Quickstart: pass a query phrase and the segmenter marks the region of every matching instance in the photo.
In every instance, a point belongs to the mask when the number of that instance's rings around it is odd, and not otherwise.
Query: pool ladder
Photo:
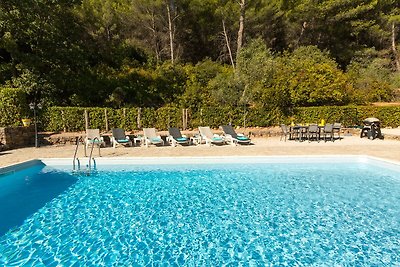
[[[80,169],[80,161],[78,157],[77,156],[79,145],[82,141],[82,139],[81,137],[77,137],[76,140],[76,146],[73,159],[73,172],[79,171]],[[86,171],[87,176],[88,175],[90,175],[92,167],[91,163],[93,159],[93,168],[96,168],[96,162],[94,158],[92,156],[93,150],[95,143],[96,139],[99,143],[99,138],[95,137],[93,140],[91,149],[88,163]],[[86,158],[87,156],[86,145],[84,143],[84,154]],[[99,156],[101,156],[100,151],[100,144],[99,147]]]
[[[87,175],[90,175],[91,169],[91,162],[93,159],[93,165],[94,169],[96,168],[96,164],[95,160],[92,156],[93,150],[95,143],[96,139],[99,142],[100,142],[100,141],[98,137],[96,137],[92,139],[92,143],[89,159],[87,171]],[[99,153],[99,157],[101,157],[100,150],[100,143],[99,144],[98,142]],[[86,148],[85,151],[86,152]],[[86,153],[84,154],[86,155]]]
[[[77,153],[79,145],[82,141],[82,138],[80,137],[76,137],[76,146],[74,155],[73,160],[73,172],[77,171],[78,170],[79,172],[80,168],[80,162],[78,157],[77,159]],[[85,148],[85,156],[86,154],[86,146]],[[76,171],[76,167],[78,168]]]

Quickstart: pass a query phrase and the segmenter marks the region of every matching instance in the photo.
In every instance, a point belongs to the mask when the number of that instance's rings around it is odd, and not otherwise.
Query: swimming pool
[[[236,158],[201,158],[97,160],[97,170],[90,175],[71,173],[71,162],[52,160],[44,161],[0,177],[0,213],[3,232],[0,238],[0,265],[54,266],[89,265],[97,266],[160,265],[207,266],[231,265],[262,266],[288,265],[343,266],[400,265],[400,168],[395,165],[364,157],[280,157]]]

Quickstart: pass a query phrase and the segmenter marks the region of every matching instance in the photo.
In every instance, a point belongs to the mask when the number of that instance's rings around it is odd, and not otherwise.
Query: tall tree
[[[84,50],[86,37],[85,32],[73,12],[73,8],[77,5],[78,1],[27,0],[27,1],[10,0],[0,2],[1,17],[0,30],[0,49],[4,56],[0,60],[0,64],[10,69],[13,77],[9,77],[8,83],[12,86],[22,85],[28,90],[32,98],[48,97],[61,102],[64,100],[56,96],[73,90],[78,80],[86,70],[88,57]]]
[[[300,45],[316,45],[322,49],[329,49],[334,56],[342,66],[348,64],[357,49],[364,46],[370,42],[368,35],[368,30],[376,24],[377,10],[377,0],[355,0],[351,1],[345,0],[321,0],[323,1],[308,0],[300,1],[298,0],[288,1],[283,7],[287,18],[287,42],[293,49]]]
[[[155,56],[157,63],[160,63],[168,53],[168,50],[165,44],[165,40],[167,39],[164,29],[163,8],[164,0],[131,0],[130,3],[131,8],[128,13],[125,14],[124,21],[125,27],[133,43],[134,43]]]
[[[178,17],[174,0],[167,0],[166,5],[167,14],[168,22],[169,43],[170,45],[170,59],[173,64],[174,64],[176,55],[175,54],[175,29],[176,29],[175,25],[175,21]]]
[[[178,48],[176,34],[178,15],[178,8],[174,0],[130,0],[131,9],[129,13],[125,14],[125,22],[132,40],[144,49],[153,52],[158,62],[160,62],[168,58],[171,62],[175,62],[178,56],[177,53]]]
[[[238,3],[240,7],[239,10],[239,25],[237,41],[237,50],[236,54],[238,55],[243,44],[244,39],[245,27],[245,23],[246,5],[246,0],[239,0]]]
[[[228,34],[226,29],[225,22],[226,21],[222,20],[223,34],[226,44],[226,46],[228,50],[230,61],[233,68],[234,70],[235,68],[235,62],[233,56],[232,51]]]
[[[381,0],[379,3],[379,7],[381,22],[381,27],[384,32],[388,32],[387,36],[391,36],[389,38],[385,38],[390,44],[391,54],[392,52],[392,57],[395,68],[397,72],[400,72],[400,56],[397,48],[398,30],[400,23],[400,5],[399,1],[393,0]]]

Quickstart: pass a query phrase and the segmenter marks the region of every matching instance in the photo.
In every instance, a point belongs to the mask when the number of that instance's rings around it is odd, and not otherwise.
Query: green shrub
[[[23,90],[16,88],[0,88],[0,127],[11,126],[21,126],[21,119],[25,117],[30,117],[28,105],[25,92]]]
[[[311,46],[297,48],[293,53],[283,58],[283,67],[285,71],[279,73],[276,78],[278,81],[282,79],[288,81],[284,86],[289,90],[290,94],[291,102],[295,107],[310,106],[339,105],[343,105],[348,103],[348,92],[351,88],[347,75],[342,72],[337,66],[336,62],[330,58],[327,54],[321,51],[317,47]]]
[[[63,131],[64,129],[67,131],[84,131],[85,127],[83,108],[75,107],[51,107],[43,111],[42,116],[43,128],[47,131]]]
[[[327,123],[341,122],[344,125],[349,126],[360,125],[360,120],[358,110],[359,107],[345,106],[323,106],[321,107],[307,107],[299,108],[295,109],[293,116],[293,121],[296,123],[320,123],[323,118]]]
[[[209,126],[212,128],[217,128],[221,125],[226,124],[232,121],[232,124],[236,124],[235,122],[239,120],[236,109],[231,107],[207,107],[203,108],[199,108],[198,112],[191,112],[189,122],[189,128],[196,128],[200,126]]]
[[[347,73],[350,81],[353,85],[355,94],[359,102],[379,102],[383,101],[388,102],[393,100],[394,96],[394,88],[396,88],[396,74],[392,72],[390,66],[391,58],[381,58],[378,51],[374,49],[364,49],[364,50],[357,52],[352,61],[347,67]]]

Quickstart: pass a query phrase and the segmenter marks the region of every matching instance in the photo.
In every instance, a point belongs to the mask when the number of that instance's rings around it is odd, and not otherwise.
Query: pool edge
[[[7,165],[3,167],[0,167],[0,176],[17,171],[25,169],[32,166],[44,164],[42,160],[40,159],[33,159],[29,160],[21,162],[14,164]]]
[[[335,155],[286,155],[264,156],[201,156],[167,157],[105,157],[95,158],[96,164],[113,165],[122,165],[126,164],[145,165],[155,165],[182,164],[186,163],[191,164],[198,163],[196,164],[214,163],[218,160],[219,163],[244,163],[247,159],[249,164],[253,158],[261,161],[268,160],[272,163],[279,163],[304,162],[304,160],[310,160],[316,162],[323,162],[329,159],[339,159],[345,161],[350,158],[356,161],[361,162],[373,161],[393,165],[400,167],[400,161],[391,160],[374,156],[364,155],[333,154]],[[18,163],[0,167],[0,176],[36,165],[41,164],[48,166],[72,166],[72,158],[37,158]],[[83,158],[81,165],[86,165],[89,158]]]

